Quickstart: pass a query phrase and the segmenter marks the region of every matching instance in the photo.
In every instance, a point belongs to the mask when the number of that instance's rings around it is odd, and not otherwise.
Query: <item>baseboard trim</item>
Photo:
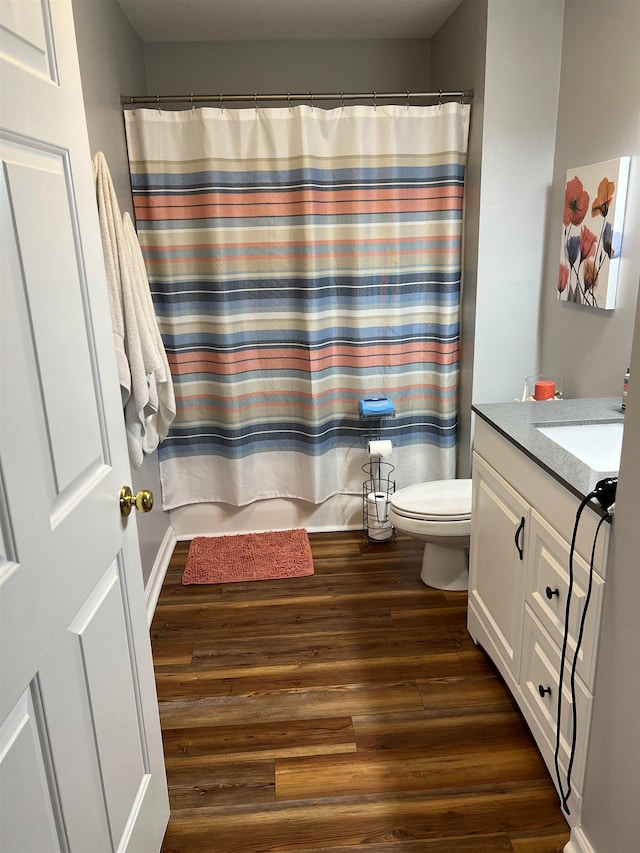
[[[169,526],[161,543],[156,556],[152,570],[145,589],[145,599],[148,625],[151,626],[156,606],[176,542],[176,538],[172,527]]]
[[[183,533],[175,536],[175,542],[189,541],[197,537],[210,537],[230,535],[236,535],[251,532],[270,532],[275,528],[269,528],[269,531],[261,530],[250,531],[240,530],[205,533]],[[328,526],[318,525],[305,527],[301,524],[297,527],[304,527],[308,533],[322,533],[343,532],[362,531],[362,525],[346,525],[339,528],[335,526]]]
[[[584,832],[582,826],[572,827],[569,841],[564,848],[564,853],[596,853]]]

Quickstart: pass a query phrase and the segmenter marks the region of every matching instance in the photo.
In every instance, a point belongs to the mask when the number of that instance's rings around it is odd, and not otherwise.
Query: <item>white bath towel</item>
[[[164,350],[153,311],[147,278],[138,242],[130,218],[126,230],[104,154],[98,152],[93,159],[100,227],[108,279],[114,329],[130,462],[135,470],[142,464],[144,453],[151,453],[165,436],[175,413],[173,389]],[[128,375],[121,364],[123,354],[117,350],[122,339]],[[121,317],[121,328],[115,329]]]
[[[139,328],[145,332],[141,336],[145,363],[154,366],[147,375],[149,387],[149,402],[153,411],[147,416],[142,444],[145,453],[152,453],[161,441],[165,439],[176,414],[176,406],[172,378],[163,342],[161,337],[149,288],[149,284],[144,261],[134,226],[129,214],[125,212],[123,219],[123,226],[131,261],[132,283]]]
[[[110,186],[111,181],[104,155],[100,152],[93,157],[93,170],[98,208],[99,223],[105,267],[119,382],[121,388],[123,407],[129,398],[131,391],[131,375],[125,347],[125,331],[122,298],[122,289],[120,260],[118,256],[118,247],[117,234],[120,218],[117,202]],[[114,201],[116,206],[115,211],[113,207]]]

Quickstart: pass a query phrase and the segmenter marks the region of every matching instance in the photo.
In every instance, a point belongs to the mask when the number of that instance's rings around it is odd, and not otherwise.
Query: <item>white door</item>
[[[0,0],[0,159],[0,281],[0,849],[5,853],[99,853],[103,851],[158,852],[168,817],[168,801],[135,521],[119,515],[119,492],[130,476],[114,356],[70,0]]]

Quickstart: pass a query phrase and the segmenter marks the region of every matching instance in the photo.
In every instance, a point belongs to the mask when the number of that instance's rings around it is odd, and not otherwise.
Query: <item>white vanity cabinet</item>
[[[524,550],[528,536],[530,507],[523,497],[516,491],[481,457],[474,454],[473,484],[472,545],[470,551],[470,575],[469,598],[505,668],[509,673],[517,674],[520,658],[524,609],[523,602],[525,593]]]
[[[468,626],[471,637],[485,649],[501,673],[519,705],[556,785],[554,759],[558,697],[558,682],[568,589],[570,545],[580,499],[484,421],[477,419],[474,445],[472,526],[470,552]],[[609,523],[605,521],[597,539],[589,605],[583,633],[574,686],[577,715],[576,747],[573,762],[569,823],[578,823],[589,730],[599,626],[603,598]],[[581,517],[573,562],[574,576],[569,622],[570,628],[564,677],[559,762],[566,791],[566,773],[572,743],[572,695],[570,687],[570,668],[587,595],[592,547],[600,516],[590,507],[585,508]]]

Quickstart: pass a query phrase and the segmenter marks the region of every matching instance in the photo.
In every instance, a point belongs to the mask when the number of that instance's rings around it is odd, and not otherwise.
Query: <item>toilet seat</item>
[[[401,532],[425,542],[420,577],[424,584],[432,588],[448,590],[466,590],[468,586],[468,553],[471,527],[472,494],[471,479],[463,480],[442,480],[418,484],[404,488],[391,495],[389,513],[391,524]]]
[[[390,508],[396,517],[426,523],[433,522],[437,524],[459,523],[458,527],[470,523],[472,498],[472,479],[444,480],[422,483],[403,488],[391,495]]]

